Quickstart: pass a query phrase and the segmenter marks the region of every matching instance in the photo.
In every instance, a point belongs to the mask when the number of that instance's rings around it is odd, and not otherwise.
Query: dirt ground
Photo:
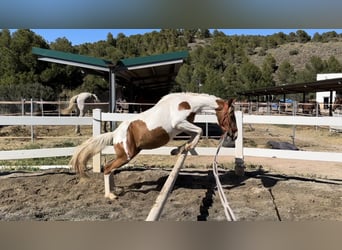
[[[127,166],[116,172],[115,176],[116,192],[120,197],[116,200],[111,201],[104,198],[103,174],[89,172],[90,179],[81,181],[70,169],[53,169],[42,171],[2,170],[0,174],[0,220],[39,220],[94,221],[103,220],[126,221],[141,221],[145,220],[171,170],[171,166],[176,160],[176,156],[168,156],[149,158],[145,156],[139,156]],[[239,177],[234,174],[234,158],[222,156],[218,158],[220,165],[220,177],[226,196],[235,215],[239,221],[300,221],[313,220],[342,221],[342,163],[338,162],[286,160],[282,159],[245,157],[246,168],[245,176]],[[226,220],[216,189],[211,167],[212,157],[188,156],[162,213],[160,220],[169,221],[222,221]],[[342,136],[324,129],[311,130],[304,127],[296,130],[296,146],[302,150],[342,152]],[[291,141],[292,128],[275,126],[262,127],[255,126],[244,128],[245,145],[256,147],[265,147],[267,140]],[[3,132],[0,142],[3,148],[9,147],[8,139],[12,141],[11,147],[25,146],[27,140],[16,141]],[[216,140],[202,140],[202,144],[216,145]],[[89,135],[89,131],[77,140],[81,141]]]

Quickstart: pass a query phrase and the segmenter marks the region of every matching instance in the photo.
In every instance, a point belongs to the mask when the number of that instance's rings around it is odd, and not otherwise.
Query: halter
[[[220,121],[219,120],[221,128],[225,130],[223,131],[226,131],[226,127],[225,125],[230,122],[226,120],[229,120],[229,107],[227,102],[224,102],[224,105],[222,111],[221,111],[223,114]]]

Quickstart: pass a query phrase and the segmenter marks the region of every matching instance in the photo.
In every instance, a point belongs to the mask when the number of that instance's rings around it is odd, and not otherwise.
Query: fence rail
[[[222,148],[219,154],[224,155],[235,156],[235,158],[242,159],[246,156],[269,157],[303,160],[325,161],[342,162],[342,153],[334,152],[295,151],[274,149],[252,148],[243,147],[243,124],[279,124],[296,125],[319,126],[333,126],[338,127],[342,126],[342,117],[310,117],[288,116],[249,115],[245,115],[240,111],[236,111],[237,124],[239,131],[239,135],[234,148]],[[99,134],[101,130],[101,121],[124,121],[132,118],[135,114],[119,113],[103,113],[97,109],[93,111],[93,117],[51,117],[5,116],[0,116],[0,125],[93,125],[93,135]],[[30,158],[39,158],[50,157],[69,156],[73,154],[75,147],[66,147],[64,148],[49,148],[41,149],[19,150],[0,151],[0,160],[10,160]],[[170,151],[175,147],[163,147],[152,150],[144,150],[140,153],[142,154],[170,155]],[[190,154],[195,154],[209,156],[213,156],[216,152],[216,148],[210,147],[198,147]],[[216,123],[216,116],[212,115],[197,115],[194,122]],[[94,170],[99,172],[99,156],[94,156]],[[113,154],[113,147],[107,146],[102,152],[102,154]]]
[[[293,103],[275,102],[246,102],[240,101],[235,103],[235,109],[250,114],[286,114],[297,115],[312,116],[329,115],[329,104],[314,102],[298,102],[294,101]],[[22,115],[29,114],[45,116],[46,115],[60,115],[60,110],[68,105],[69,101],[59,100],[58,101],[30,100],[23,99],[16,101],[0,101],[0,111],[2,114],[15,115]],[[129,109],[128,106],[132,107],[131,111],[139,111],[142,106],[147,107],[153,106],[155,104],[151,103],[123,102],[117,101],[116,103],[118,107],[125,107],[126,111]],[[95,108],[105,109],[102,107],[110,105],[108,102],[103,102],[99,103],[96,103],[97,107]],[[87,103],[84,105],[95,105],[92,103]]]
[[[52,125],[92,125],[93,118],[91,117],[55,117],[57,116],[51,117],[29,116],[0,116],[0,125],[33,125],[31,126],[40,125],[45,125],[43,126]]]

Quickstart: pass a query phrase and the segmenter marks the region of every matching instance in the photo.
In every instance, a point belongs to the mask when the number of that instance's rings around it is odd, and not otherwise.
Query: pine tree
[[[296,79],[296,74],[293,65],[292,66],[288,60],[284,60],[280,65],[276,73],[279,80],[279,83],[282,84],[294,83]]]
[[[277,70],[276,61],[274,58],[271,54],[268,54],[264,60],[263,64],[262,65],[262,80],[261,86],[264,87],[274,86],[275,84],[275,82],[273,78],[273,73]]]
[[[330,56],[327,62],[327,70],[325,70],[329,73],[335,73],[342,72],[342,66],[340,62],[333,56]]]

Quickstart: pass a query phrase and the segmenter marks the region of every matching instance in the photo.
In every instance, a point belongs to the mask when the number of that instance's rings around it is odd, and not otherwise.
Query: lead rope
[[[217,157],[219,153],[220,148],[221,148],[225,138],[226,138],[227,134],[227,132],[225,132],[221,138],[219,144],[217,148],[216,154],[213,161],[213,174],[215,178],[216,182],[217,189],[221,202],[222,206],[223,206],[226,217],[228,221],[236,221],[236,218],[232,210],[229,205],[228,201],[224,193],[224,191],[219,178],[218,170],[217,165],[218,167]]]

